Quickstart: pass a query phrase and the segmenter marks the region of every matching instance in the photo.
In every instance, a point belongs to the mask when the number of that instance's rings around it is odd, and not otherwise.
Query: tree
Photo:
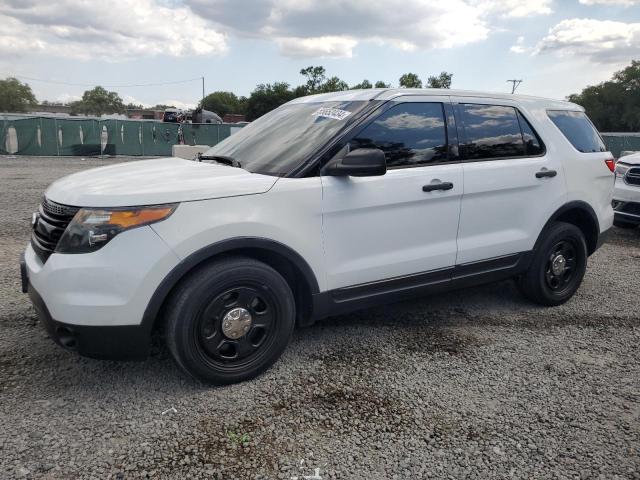
[[[320,66],[310,66],[300,70],[300,74],[307,78],[305,86],[308,94],[313,94],[318,92],[321,86],[325,82],[326,76],[325,78],[326,71],[324,67]]]
[[[225,91],[216,91],[208,95],[200,102],[200,106],[209,111],[215,112],[221,117],[230,113],[243,113],[243,112],[240,100],[234,93]]]
[[[327,93],[331,92],[348,90],[350,88],[346,82],[335,76],[330,78],[319,87],[318,91],[322,93]]]
[[[293,97],[296,98],[308,95],[307,86],[305,85],[299,85],[293,89]]]
[[[613,75],[612,79],[593,86],[586,87],[581,93],[570,95],[567,99],[584,107],[588,115],[600,131],[622,131],[635,132],[640,131],[640,61],[634,60],[631,65]]]
[[[391,88],[391,84],[388,84],[382,81],[376,81],[375,85],[373,86],[376,88]]]
[[[362,81],[362,82],[351,87],[351,89],[368,89],[373,88],[373,85],[366,79]]]
[[[26,112],[29,107],[36,104],[36,99],[29,85],[21,82],[17,78],[10,77],[4,80],[0,80],[0,111],[7,112]]]
[[[122,113],[126,110],[124,104],[120,96],[115,92],[109,92],[100,86],[84,92],[81,100],[71,103],[72,110],[72,114],[82,114],[100,116],[104,114]]]
[[[276,82],[273,84],[261,84],[256,87],[247,100],[246,111],[247,120],[252,121],[270,111],[294,98],[294,93],[290,88],[289,84],[285,82]]]
[[[400,87],[407,88],[422,88],[422,82],[419,78],[417,74],[411,73],[404,73],[399,79],[399,83]]]
[[[429,76],[427,81],[427,85],[429,88],[433,88],[450,89],[452,81],[453,74],[443,71],[437,76]]]

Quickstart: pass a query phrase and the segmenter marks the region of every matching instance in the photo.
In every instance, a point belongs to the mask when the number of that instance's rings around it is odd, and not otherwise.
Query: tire
[[[562,222],[556,222],[549,228],[536,251],[528,271],[517,280],[519,289],[525,297],[536,303],[547,306],[555,306],[564,303],[572,297],[579,287],[585,274],[587,262],[587,250],[585,238],[581,230],[574,225]]]
[[[627,222],[627,221],[614,218],[613,224],[617,227],[619,228],[628,229],[632,229],[636,228],[639,224],[632,222]]]
[[[295,324],[295,302],[290,287],[282,276],[270,266],[250,258],[233,256],[220,259],[201,267],[181,282],[168,301],[165,317],[165,331],[167,346],[179,367],[189,375],[202,382],[213,384],[231,384],[251,379],[266,370],[280,357],[290,340]]]

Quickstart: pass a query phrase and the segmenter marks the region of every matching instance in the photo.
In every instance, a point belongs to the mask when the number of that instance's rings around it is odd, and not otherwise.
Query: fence
[[[178,133],[179,125],[174,123],[165,123],[156,121],[76,118],[38,117],[12,115],[4,115],[0,122],[0,154],[55,156],[95,156],[99,155],[160,156],[169,156],[172,152],[172,146],[179,143]],[[233,124],[182,124],[184,143],[188,145],[214,145],[241,127]],[[640,133],[601,133],[609,151],[618,159],[622,151],[640,151]]]
[[[612,152],[615,158],[619,158],[622,152],[627,151],[640,151],[640,133],[601,133],[608,150]]]
[[[165,123],[156,121],[76,118],[34,117],[11,115],[4,115],[0,120],[0,154],[54,156],[140,155],[149,156],[171,156],[172,146],[179,143],[179,125],[174,123]],[[214,145],[241,127],[231,124],[182,124],[184,144],[193,145]]]

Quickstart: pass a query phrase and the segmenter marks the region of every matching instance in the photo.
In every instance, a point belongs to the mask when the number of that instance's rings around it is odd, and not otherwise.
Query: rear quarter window
[[[547,112],[549,117],[562,133],[569,142],[579,151],[583,153],[602,152],[606,151],[605,145],[596,129],[584,112],[557,110],[551,110]]]

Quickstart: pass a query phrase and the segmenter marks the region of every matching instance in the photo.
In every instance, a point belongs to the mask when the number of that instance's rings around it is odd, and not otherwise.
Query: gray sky
[[[245,96],[259,83],[285,81],[295,86],[303,82],[298,70],[309,65],[325,65],[328,75],[336,75],[353,85],[363,80],[380,80],[397,85],[400,74],[414,71],[423,79],[444,70],[454,72],[453,87],[508,92],[507,78],[523,78],[519,92],[561,98],[590,84],[598,83],[640,56],[640,0],[320,0],[116,0],[105,2],[74,0],[3,0],[0,6],[0,77],[17,76],[31,85],[38,99],[72,101],[90,86],[146,84],[206,77],[206,91],[229,90]],[[194,105],[202,97],[200,80],[171,85],[135,87],[111,87],[127,101],[145,104],[170,103],[182,106]]]

